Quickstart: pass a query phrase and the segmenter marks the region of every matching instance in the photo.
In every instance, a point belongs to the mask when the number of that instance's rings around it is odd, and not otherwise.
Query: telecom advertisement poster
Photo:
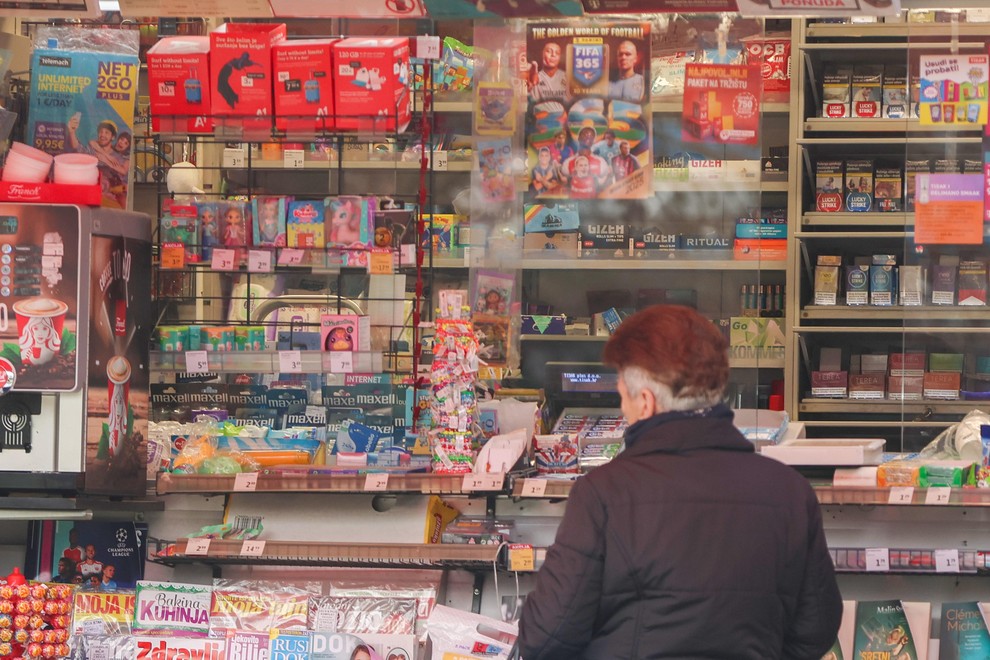
[[[686,142],[712,142],[722,144],[736,144],[753,145],[758,144],[760,119],[760,99],[762,95],[762,74],[760,66],[740,65],[687,63],[686,68],[682,121],[682,139]]]
[[[641,22],[603,22],[565,24],[544,23],[528,25],[526,47],[527,67],[524,73],[528,91],[526,122],[527,165],[529,174],[529,190],[537,198],[608,199],[634,199],[648,197],[652,192],[653,161],[650,128],[650,24]]]

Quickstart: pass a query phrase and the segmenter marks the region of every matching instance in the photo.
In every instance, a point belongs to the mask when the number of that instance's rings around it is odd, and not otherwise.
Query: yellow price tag
[[[161,269],[166,270],[170,270],[181,269],[185,267],[185,247],[181,244],[163,244],[160,257]]]
[[[394,273],[394,265],[392,253],[391,249],[373,249],[370,253],[368,270],[369,274],[378,275],[388,275]]]
[[[531,571],[535,570],[535,552],[532,546],[524,544],[511,544],[508,549],[509,569],[512,571]]]

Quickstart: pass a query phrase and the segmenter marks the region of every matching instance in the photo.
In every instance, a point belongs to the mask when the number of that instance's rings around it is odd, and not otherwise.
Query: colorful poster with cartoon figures
[[[722,144],[758,145],[760,118],[760,98],[762,94],[762,75],[760,66],[687,63],[686,70],[682,117],[682,139],[686,142],[712,142]]]
[[[653,164],[650,131],[650,23],[619,23],[534,24],[528,27],[526,80],[529,100],[526,118],[526,139],[530,193],[538,198],[605,199],[631,199],[648,197],[652,191]]]
[[[988,123],[988,78],[990,74],[990,55],[984,54],[954,55],[922,55],[919,62],[920,74],[919,119],[922,125],[945,125],[948,129],[954,125],[968,129]]]

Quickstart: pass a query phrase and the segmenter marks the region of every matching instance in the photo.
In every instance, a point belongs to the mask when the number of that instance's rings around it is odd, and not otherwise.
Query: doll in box
[[[213,203],[197,203],[202,250],[202,256],[204,260],[210,260],[213,248],[221,244],[221,240],[220,229],[217,216],[217,205]]]
[[[244,206],[239,203],[233,203],[228,205],[224,213],[223,220],[223,246],[243,246],[247,244],[247,240]]]

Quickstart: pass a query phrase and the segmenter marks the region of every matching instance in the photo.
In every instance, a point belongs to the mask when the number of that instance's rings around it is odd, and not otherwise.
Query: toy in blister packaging
[[[198,226],[200,234],[199,242],[202,261],[210,261],[213,248],[222,244],[221,219],[220,221],[218,204],[210,202],[206,203],[201,202],[196,204],[198,219]]]
[[[276,247],[286,247],[286,225],[288,198],[284,196],[256,196],[252,201],[252,207],[254,220],[253,227],[253,245],[263,247],[267,246]]]
[[[305,248],[323,248],[325,244],[325,228],[324,224],[325,210],[323,201],[305,200],[296,200],[288,203],[286,226],[288,247]]]
[[[172,243],[179,243],[185,246],[185,261],[191,263],[199,261],[199,251],[198,247],[200,232],[198,222],[198,208],[194,205],[181,205],[167,202],[163,207],[164,212],[160,222],[160,240],[161,244]]]
[[[475,68],[474,47],[466,45],[451,36],[444,37],[441,59],[433,66],[433,74],[434,90],[438,92],[452,91],[463,91],[471,88]]]
[[[573,474],[579,472],[578,459],[579,448],[576,439],[566,433],[549,435],[538,435],[534,437],[534,445],[537,470],[541,474]]]

